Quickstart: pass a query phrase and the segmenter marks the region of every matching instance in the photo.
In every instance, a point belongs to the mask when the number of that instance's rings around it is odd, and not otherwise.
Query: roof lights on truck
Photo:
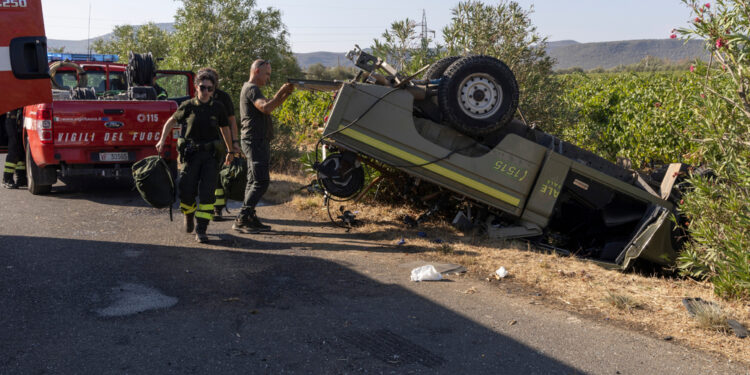
[[[36,130],[41,143],[46,144],[53,143],[52,116],[52,109],[41,109],[38,113],[38,117],[36,121]]]
[[[58,61],[84,61],[107,62],[115,62],[119,60],[119,56],[115,54],[84,54],[62,53],[47,53],[47,57],[49,62]]]

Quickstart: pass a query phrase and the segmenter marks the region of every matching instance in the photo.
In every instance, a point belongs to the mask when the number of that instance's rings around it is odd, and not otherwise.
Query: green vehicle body
[[[408,90],[367,83],[343,83],[339,90],[324,130],[324,137],[330,145],[364,155],[473,200],[514,221],[514,226],[503,228],[488,227],[488,232],[496,231],[499,237],[531,237],[554,234],[577,236],[568,252],[577,253],[590,245],[597,248],[587,258],[608,267],[626,269],[638,258],[661,265],[670,265],[675,261],[677,240],[672,218],[675,206],[661,196],[669,197],[669,191],[658,192],[646,186],[636,173],[620,167],[587,151],[530,127],[517,120],[510,121],[497,136],[498,141],[494,147],[485,146],[447,126],[414,115],[414,97]],[[672,189],[672,183],[662,183],[663,189]]]

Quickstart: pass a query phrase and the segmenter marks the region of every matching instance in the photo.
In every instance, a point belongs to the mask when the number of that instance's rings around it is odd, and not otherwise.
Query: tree
[[[399,21],[392,22],[390,29],[386,30],[381,36],[382,40],[375,39],[371,48],[373,54],[387,60],[399,71],[407,75],[414,73],[424,66],[433,62],[438,59],[441,47],[437,45],[433,48],[429,47],[433,40],[428,37],[423,38],[418,34],[415,21],[406,18],[406,19]]]
[[[117,54],[120,61],[127,62],[129,52],[142,53],[151,52],[155,58],[164,58],[168,56],[170,47],[171,39],[170,34],[152,22],[140,26],[126,25],[119,25],[114,27],[112,40],[105,40],[102,39],[95,41],[92,47],[95,52],[102,53]]]
[[[560,90],[558,82],[554,79],[552,68],[555,61],[546,54],[547,38],[538,34],[529,17],[533,9],[525,10],[515,1],[501,0],[497,6],[486,5],[479,1],[467,1],[459,3],[452,11],[452,22],[443,29],[447,55],[458,55],[479,54],[493,56],[505,62],[515,74],[521,91],[519,107],[527,120],[550,130],[554,128],[554,123],[559,105],[557,95]]]
[[[339,66],[335,67],[327,67],[320,63],[316,63],[307,67],[307,71],[305,73],[305,77],[309,79],[326,80],[349,80],[355,77],[357,73],[357,69],[350,67]]]
[[[415,40],[417,39],[416,24],[413,20],[407,18],[400,21],[396,21],[392,23],[390,29],[385,31],[382,35],[383,41],[376,39],[373,42],[372,50],[374,54],[388,60],[392,61],[394,68],[400,71],[405,69],[410,58],[410,52],[416,47]]]
[[[167,62],[171,67],[195,71],[202,67],[209,66],[215,68],[220,75],[221,87],[230,94],[232,98],[238,98],[243,83],[248,80],[251,64],[257,58],[262,58],[271,62],[273,71],[271,87],[277,87],[289,77],[301,77],[301,71],[291,51],[287,38],[288,34],[281,20],[280,12],[272,8],[257,10],[255,0],[183,0],[183,7],[178,10],[175,19],[172,48]]]

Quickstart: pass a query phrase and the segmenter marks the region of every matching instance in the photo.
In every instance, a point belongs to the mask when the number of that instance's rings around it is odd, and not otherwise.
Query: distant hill
[[[345,58],[346,52],[322,52],[298,53],[294,53],[299,65],[304,69],[312,65],[320,63],[321,64],[328,67],[335,67],[339,65],[350,67],[354,66],[352,62]]]
[[[696,58],[707,59],[708,55],[703,46],[703,41],[697,40],[684,41],[668,39],[649,39],[591,43],[582,43],[572,40],[552,41],[548,43],[548,54],[558,61],[553,69],[565,69],[575,67],[579,67],[585,70],[600,68],[609,69],[617,66],[637,63],[647,56],[656,57],[676,62],[687,59],[691,60]],[[321,52],[295,53],[298,63],[303,69],[318,63],[331,67],[340,65],[350,67],[354,66],[345,56],[345,52]],[[65,52],[78,53],[87,53],[88,40],[73,41],[69,40],[48,39],[48,47],[53,48],[65,47]],[[110,40],[114,35],[110,33],[91,38],[91,45],[96,40]],[[159,23],[159,27],[170,32],[174,31],[173,23]]]
[[[47,43],[49,49],[55,49],[63,47],[65,52],[72,53],[87,53],[88,49],[89,41],[85,39],[83,40],[71,40],[49,39],[48,38]],[[89,44],[93,45],[96,40],[103,40],[107,41],[113,39],[113,33],[109,33],[100,36],[92,37]],[[170,33],[174,31],[173,23],[157,23],[156,25],[162,29]],[[141,25],[136,25],[136,29]]]
[[[664,39],[653,39],[651,40],[637,40],[591,43],[579,43],[575,42],[569,43],[551,42],[548,46],[548,54],[558,61],[554,69],[564,69],[574,67],[580,67],[586,70],[594,69],[600,67],[606,69],[621,65],[627,65],[637,63],[647,56],[656,57],[673,61],[690,60],[698,58],[706,60],[708,55],[704,48],[704,42],[700,40],[691,40],[686,43],[680,40]]]

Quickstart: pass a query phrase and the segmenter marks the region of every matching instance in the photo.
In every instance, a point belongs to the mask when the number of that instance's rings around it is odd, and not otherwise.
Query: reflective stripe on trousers
[[[184,215],[185,214],[190,214],[195,212],[197,207],[195,203],[191,204],[193,205],[188,205],[184,203],[180,203],[180,208]]]
[[[219,206],[225,206],[226,204],[224,189],[222,188],[219,188],[215,189],[215,201],[214,205],[218,207]]]
[[[195,217],[208,220],[212,220],[213,216],[214,204],[199,204],[198,209],[195,214]]]

